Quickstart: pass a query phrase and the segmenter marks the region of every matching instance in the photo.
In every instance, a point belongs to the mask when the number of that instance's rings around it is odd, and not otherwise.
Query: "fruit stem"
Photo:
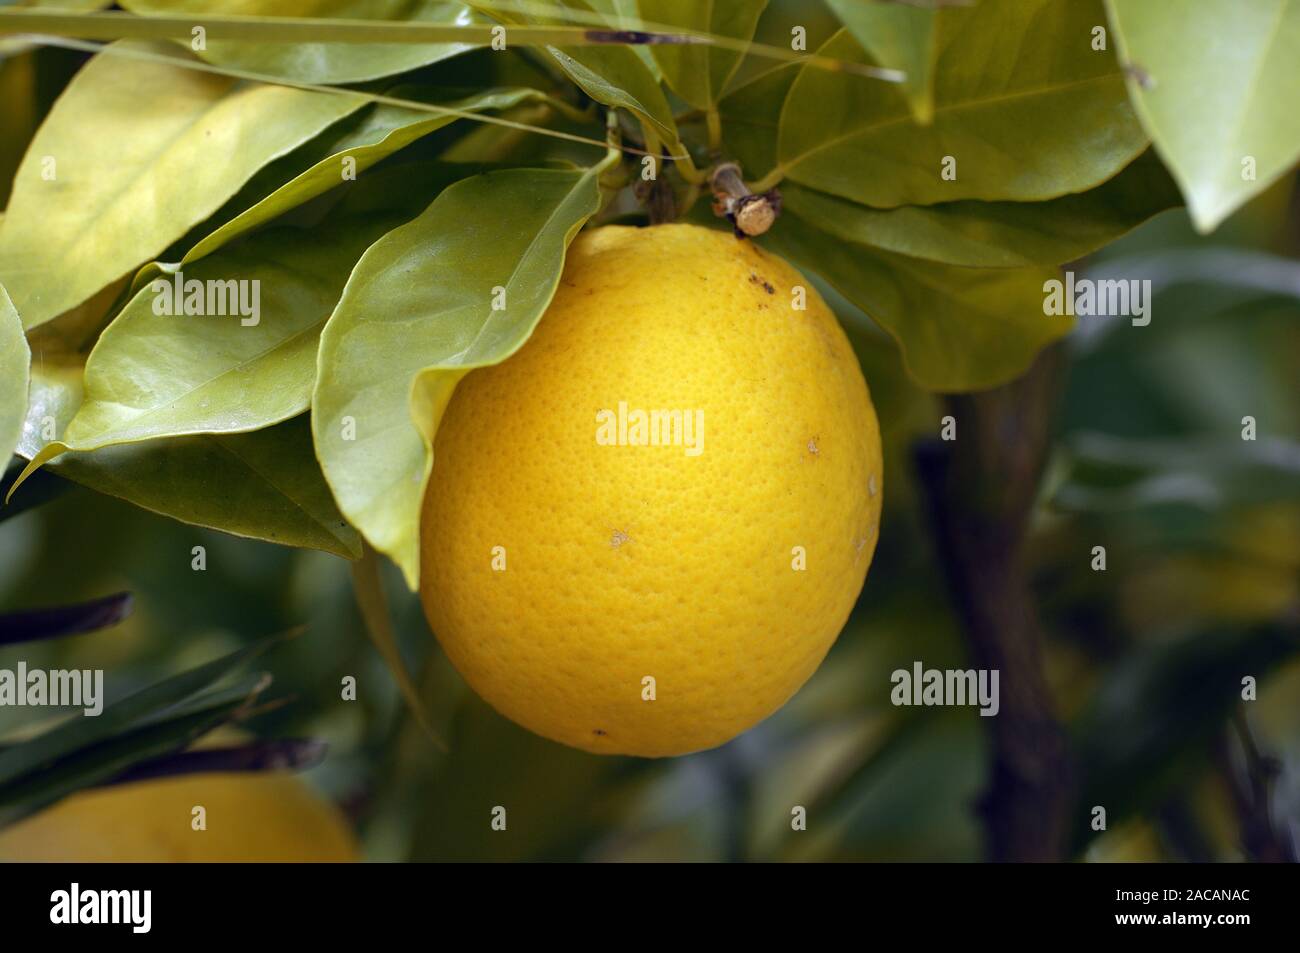
[[[734,162],[725,162],[715,167],[708,180],[714,197],[713,209],[716,216],[728,218],[732,222],[739,236],[752,237],[768,232],[781,210],[781,195],[775,188],[757,195],[744,183],[739,165]]]

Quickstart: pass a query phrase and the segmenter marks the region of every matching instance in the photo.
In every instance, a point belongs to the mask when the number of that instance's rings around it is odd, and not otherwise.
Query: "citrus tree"
[[[1024,765],[1026,744],[1050,769],[1065,749],[1035,662],[1033,625],[997,606],[1023,602],[1013,565],[1041,473],[1060,354],[1052,347],[1087,310],[1051,300],[1069,268],[1158,213],[1180,205],[1204,234],[1292,170],[1300,156],[1300,117],[1292,107],[1300,60],[1300,10],[1282,0],[1155,2],[1140,0],[879,0],[496,0],[478,3],[369,0],[122,0],[73,13],[37,1],[0,9],[0,56],[39,46],[75,52],[79,67],[36,126],[14,172],[0,229],[0,445],[11,513],[72,482],[181,522],[348,559],[370,629],[418,711],[385,615],[379,564],[390,561],[413,592],[433,570],[422,562],[422,507],[493,503],[466,491],[438,498],[438,430],[469,373],[521,355],[558,293],[570,248],[583,232],[611,225],[710,229],[799,269],[754,293],[790,309],[802,295],[828,301],[852,344],[923,392],[942,396],[972,451],[935,446],[917,456],[979,658],[1023,676],[995,738],[1004,855],[1024,857],[1063,839],[1067,795]],[[224,719],[250,691],[198,705],[191,697],[242,658],[153,701],[194,705],[209,717],[122,748],[114,770],[170,749]],[[634,239],[628,280],[637,298],[688,309],[679,289],[636,278],[638,260],[652,276],[659,251]],[[0,774],[0,784],[105,738],[85,734]],[[694,268],[727,274],[727,254],[698,243]],[[459,443],[473,445],[486,421],[451,414]],[[1044,825],[1017,837],[1010,829],[1044,804]],[[152,702],[113,723],[139,734]],[[509,390],[491,398],[497,416],[511,414]],[[71,771],[72,789],[104,775]],[[977,448],[1023,449],[995,461]]]

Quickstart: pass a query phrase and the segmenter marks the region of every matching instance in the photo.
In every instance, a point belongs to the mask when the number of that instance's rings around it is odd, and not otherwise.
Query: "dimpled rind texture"
[[[879,427],[856,357],[827,305],[795,269],[747,241],[698,226],[675,224],[643,228],[608,226],[584,232],[573,242],[556,296],[528,342],[504,363],[468,373],[452,397],[435,439],[433,468],[422,520],[422,598],[429,622],[453,664],[475,690],[503,715],[545,737],[592,752],[655,756],[683,754],[723,744],[779,709],[813,673],[839,634],[861,589],[878,537],[882,482]],[[619,410],[703,411],[704,428],[698,456],[681,445],[602,445],[597,438],[599,412]],[[806,308],[796,309],[796,288],[804,289]]]
[[[0,832],[0,861],[100,863],[104,862],[347,862],[359,859],[354,837],[340,811],[293,776],[282,772],[197,774],[120,785],[78,793]],[[192,830],[193,807],[204,807],[206,830]]]

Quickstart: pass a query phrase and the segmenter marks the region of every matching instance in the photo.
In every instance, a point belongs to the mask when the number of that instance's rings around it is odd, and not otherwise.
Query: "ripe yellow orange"
[[[468,683],[505,716],[548,738],[594,752],[658,756],[682,754],[722,744],[779,709],[815,671],[841,630],[860,591],[877,541],[882,485],[879,428],[857,360],[834,316],[812,286],[785,261],[722,232],[679,223],[645,228],[607,226],[582,233],[573,244],[555,298],[527,344],[501,364],[470,372],[457,387],[438,430],[422,522],[422,599],[431,627]]]
[[[131,783],[80,792],[0,832],[0,861],[78,862],[339,862],[359,859],[353,834],[339,810],[312,792],[303,781],[285,772],[198,774]],[[194,807],[203,807],[206,830],[193,830]]]

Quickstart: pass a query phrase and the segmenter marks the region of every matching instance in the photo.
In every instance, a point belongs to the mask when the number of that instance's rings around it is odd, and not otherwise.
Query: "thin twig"
[[[1226,737],[1219,747],[1218,756],[1233,802],[1239,825],[1242,846],[1248,858],[1255,862],[1297,862],[1295,845],[1277,831],[1272,814],[1272,791],[1281,766],[1277,761],[1259,751],[1243,706],[1237,705],[1232,714],[1233,733],[1241,752],[1241,764],[1235,766]]]
[[[732,38],[671,28],[661,31],[522,24],[441,24],[424,21],[380,21],[331,18],[265,17],[213,14],[143,16],[120,12],[78,13],[0,8],[0,36],[34,34],[104,40],[135,39],[192,40],[194,28],[202,26],[207,40],[215,42],[379,44],[459,44],[488,47],[497,38],[493,31],[505,27],[507,44],[533,47],[562,46],[700,45],[893,83],[905,82],[904,72]]]

